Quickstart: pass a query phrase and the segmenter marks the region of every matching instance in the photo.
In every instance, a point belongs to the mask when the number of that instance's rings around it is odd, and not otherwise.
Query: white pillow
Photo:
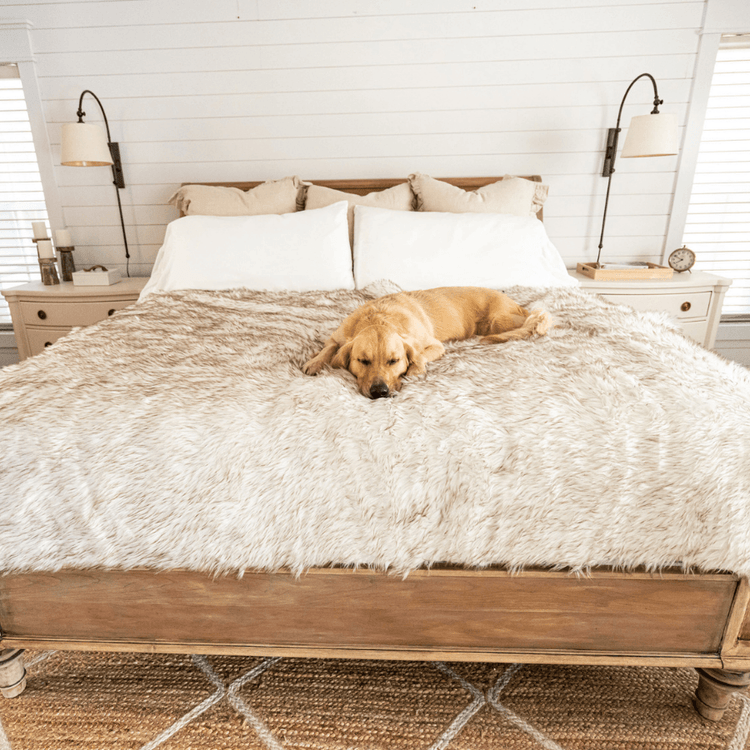
[[[577,286],[578,282],[569,276],[561,256],[548,237],[541,221],[534,217],[503,214],[421,212],[402,212],[363,206],[355,206],[354,271],[356,286],[359,290],[377,279],[386,278],[408,290],[447,286],[479,286],[502,289],[517,285],[542,287],[561,286]]]
[[[347,219],[348,202],[342,201],[320,209],[295,213],[246,216],[189,216],[175,220],[168,225],[164,243],[157,256],[151,276],[140,296],[140,300],[152,292],[186,289],[219,290],[242,287],[258,290],[327,291],[338,289],[354,289]]]

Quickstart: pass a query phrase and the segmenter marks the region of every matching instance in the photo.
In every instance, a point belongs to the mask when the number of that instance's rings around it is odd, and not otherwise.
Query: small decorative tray
[[[107,270],[104,266],[95,266],[81,271],[75,271],[72,275],[73,284],[83,286],[106,286],[114,284],[120,281],[121,274],[118,269]]]
[[[672,268],[666,267],[651,263],[648,263],[644,266],[624,267],[609,268],[606,266],[599,268],[596,264],[582,263],[577,263],[577,272],[592,279],[599,280],[621,280],[668,279],[672,277],[673,273]]]

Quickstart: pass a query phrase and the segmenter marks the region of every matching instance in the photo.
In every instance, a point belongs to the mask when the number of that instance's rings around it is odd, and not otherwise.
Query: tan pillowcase
[[[185,215],[229,216],[291,213],[296,211],[298,194],[303,184],[299,177],[293,176],[278,180],[268,181],[246,191],[237,188],[202,185],[186,185],[177,190],[168,202],[176,206]]]
[[[348,216],[350,243],[353,248],[354,216],[354,206],[361,205],[395,210],[408,211],[414,211],[414,196],[408,181],[390,188],[380,191],[371,192],[363,196],[312,184],[307,187],[304,208],[308,210],[322,208],[337,202],[346,200],[348,204]]]
[[[549,186],[519,177],[507,175],[501,180],[473,191],[468,191],[445,182],[417,173],[409,176],[409,181],[416,198],[416,210],[421,211],[430,211],[456,213],[499,213],[523,216],[534,216],[540,210],[548,195]]]

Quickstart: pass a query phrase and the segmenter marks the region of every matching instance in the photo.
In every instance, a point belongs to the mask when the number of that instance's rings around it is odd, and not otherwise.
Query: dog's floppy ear
[[[339,348],[331,362],[331,367],[335,368],[348,369],[350,363],[351,351],[354,344],[350,341]]]

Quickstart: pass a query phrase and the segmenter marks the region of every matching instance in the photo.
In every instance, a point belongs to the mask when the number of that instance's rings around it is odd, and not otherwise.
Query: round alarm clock
[[[690,249],[685,246],[673,251],[668,258],[668,265],[675,271],[680,272],[689,271],[695,263],[696,259],[695,253]]]

